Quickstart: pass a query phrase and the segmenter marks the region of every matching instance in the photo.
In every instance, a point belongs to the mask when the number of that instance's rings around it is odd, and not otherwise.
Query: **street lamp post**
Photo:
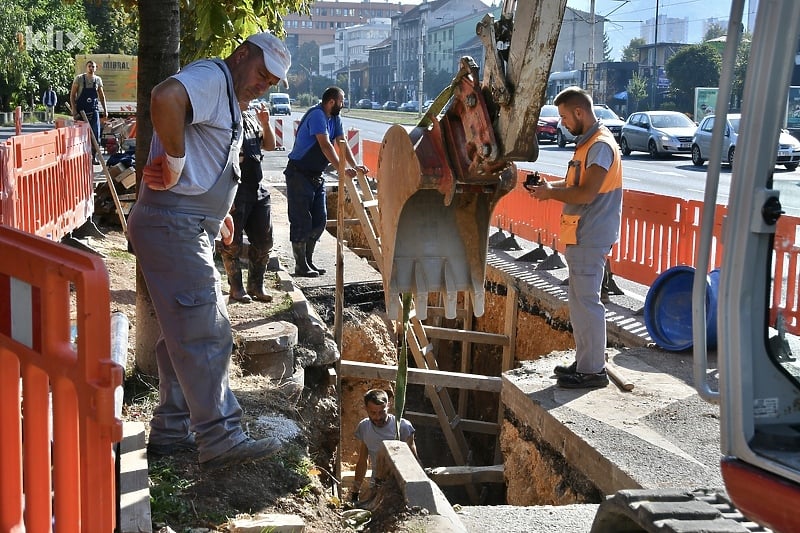
[[[656,110],[656,96],[658,83],[657,60],[658,32],[659,3],[659,0],[656,0],[654,34],[653,67],[652,76],[653,81],[652,100],[652,105],[651,109]]]

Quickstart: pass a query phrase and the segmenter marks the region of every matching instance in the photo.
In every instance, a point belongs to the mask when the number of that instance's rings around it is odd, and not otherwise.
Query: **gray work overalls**
[[[129,237],[147,285],[161,330],[155,349],[159,374],[159,403],[151,421],[150,443],[171,443],[185,438],[194,430],[199,450],[199,462],[206,462],[247,439],[240,426],[241,409],[228,384],[228,369],[233,346],[230,322],[221,291],[220,277],[213,258],[214,242],[224,218],[232,205],[239,178],[238,164],[241,130],[230,74],[222,62],[215,60],[226,76],[232,118],[232,138],[225,167],[213,187],[201,195],[182,195],[169,191],[155,191],[143,186],[128,221]]]

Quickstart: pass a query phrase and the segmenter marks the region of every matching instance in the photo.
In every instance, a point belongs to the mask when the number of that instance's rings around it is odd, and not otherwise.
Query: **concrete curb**
[[[378,454],[377,470],[382,478],[392,475],[403,493],[407,505],[412,508],[417,507],[428,510],[430,514],[441,518],[435,519],[437,533],[466,533],[466,529],[450,503],[441,490],[425,473],[419,464],[406,443],[395,440],[382,442],[381,449]]]

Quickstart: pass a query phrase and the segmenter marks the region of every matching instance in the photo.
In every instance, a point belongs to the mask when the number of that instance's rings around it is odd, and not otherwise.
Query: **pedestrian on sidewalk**
[[[418,460],[415,438],[415,429],[411,423],[404,418],[400,418],[398,427],[396,416],[389,414],[389,403],[388,394],[382,389],[370,389],[364,396],[364,405],[368,416],[360,421],[355,431],[355,437],[360,442],[357,462],[354,475],[354,481],[351,493],[351,501],[356,502],[360,501],[361,489],[366,475],[368,463],[373,470],[369,486],[369,493],[365,499],[372,499],[374,489],[380,484],[380,480],[376,478],[374,471],[381,442],[388,440],[399,440],[406,442],[414,456]]]
[[[86,72],[77,76],[73,81],[70,93],[70,104],[75,120],[82,121],[81,110],[85,113],[94,136],[99,145],[101,139],[100,112],[101,105],[105,118],[108,118],[108,109],[101,77],[95,74],[97,67],[96,61],[88,60],[85,66]],[[93,163],[97,164],[97,154],[92,144]]]
[[[312,262],[316,244],[325,229],[327,216],[324,180],[322,173],[329,164],[338,170],[340,162],[334,143],[345,139],[340,114],[344,104],[344,90],[333,85],[325,90],[320,103],[310,108],[302,118],[298,127],[294,145],[288,156],[288,163],[284,173],[286,177],[286,191],[290,236],[295,263],[295,276],[315,277],[325,273],[324,269],[319,268]],[[345,170],[349,179],[357,175],[356,169],[365,174],[369,172],[368,168],[357,163],[348,144],[345,155],[349,167]]]
[[[53,88],[51,83],[45,91],[42,96],[42,102],[45,107],[45,122],[50,123],[54,123],[54,109],[57,103],[57,95]]]
[[[243,141],[239,159],[241,178],[231,211],[234,225],[233,241],[229,244],[224,244],[220,250],[229,283],[229,300],[248,303],[254,300],[262,302],[272,302],[272,296],[265,292],[263,284],[270,253],[273,246],[273,231],[269,190],[262,182],[263,175],[261,164],[263,158],[262,150],[273,151],[276,145],[275,134],[270,122],[270,115],[266,104],[262,102],[256,109],[242,108]],[[240,257],[244,232],[249,239],[247,289],[243,285]]]
[[[214,243],[224,223],[227,230],[223,240],[230,244],[234,227],[229,213],[239,181],[239,157],[242,140],[242,119],[240,106],[285,79],[292,60],[282,40],[267,32],[252,35],[225,59],[200,60],[189,65],[154,88],[150,96],[153,136],[138,198],[128,220],[129,238],[150,294],[161,332],[155,347],[159,377],[159,403],[150,422],[148,453],[162,455],[197,449],[201,469],[210,469],[261,459],[281,449],[278,438],[253,439],[244,434],[241,424],[241,408],[228,384],[228,372],[233,346],[231,326],[221,289],[221,278],[213,258]]]
[[[551,182],[543,180],[536,186],[529,188],[530,195],[540,200],[553,199],[564,203],[561,218],[559,241],[566,246],[565,256],[569,271],[568,307],[576,346],[576,361],[569,365],[557,365],[554,371],[559,386],[567,388],[598,388],[608,385],[605,354],[607,339],[604,304],[601,299],[601,289],[607,257],[612,247],[619,239],[622,205],[622,167],[620,150],[611,132],[599,122],[594,113],[591,96],[581,88],[572,86],[565,89],[556,96],[554,103],[558,108],[562,123],[576,137],[576,148],[572,159],[569,163],[565,179]]]

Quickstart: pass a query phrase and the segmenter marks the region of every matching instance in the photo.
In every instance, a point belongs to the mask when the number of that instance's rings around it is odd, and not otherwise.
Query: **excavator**
[[[718,369],[709,369],[706,347],[706,291],[720,172],[722,140],[743,26],[744,0],[732,0],[716,115],[708,170],[693,295],[694,383],[702,398],[720,405],[721,469],[728,498],[749,520],[778,532],[800,532],[800,366],[791,354],[798,325],[789,323],[785,310],[796,307],[800,268],[786,242],[800,232],[780,221],[785,212],[800,216],[800,200],[792,190],[798,182],[773,175],[779,133],[786,123],[789,88],[800,36],[800,3],[795,0],[762,0],[748,3],[755,24],[747,66],[735,167],[731,174],[717,304]],[[437,293],[444,297],[446,317],[453,318],[461,290],[472,299],[474,315],[482,316],[488,227],[493,208],[502,197],[516,186],[515,161],[536,161],[538,151],[535,130],[566,4],[564,0],[505,1],[498,21],[487,15],[475,28],[487,51],[482,76],[471,58],[462,58],[459,73],[410,132],[399,126],[390,127],[383,140],[377,169],[384,287],[389,316],[397,316],[400,294],[412,294],[418,317],[425,319],[428,296]],[[591,531],[662,531],[652,518],[601,504]],[[709,374],[718,373],[719,390],[711,390]],[[779,285],[772,282],[780,276],[787,279]],[[784,206],[781,195],[790,198]]]

